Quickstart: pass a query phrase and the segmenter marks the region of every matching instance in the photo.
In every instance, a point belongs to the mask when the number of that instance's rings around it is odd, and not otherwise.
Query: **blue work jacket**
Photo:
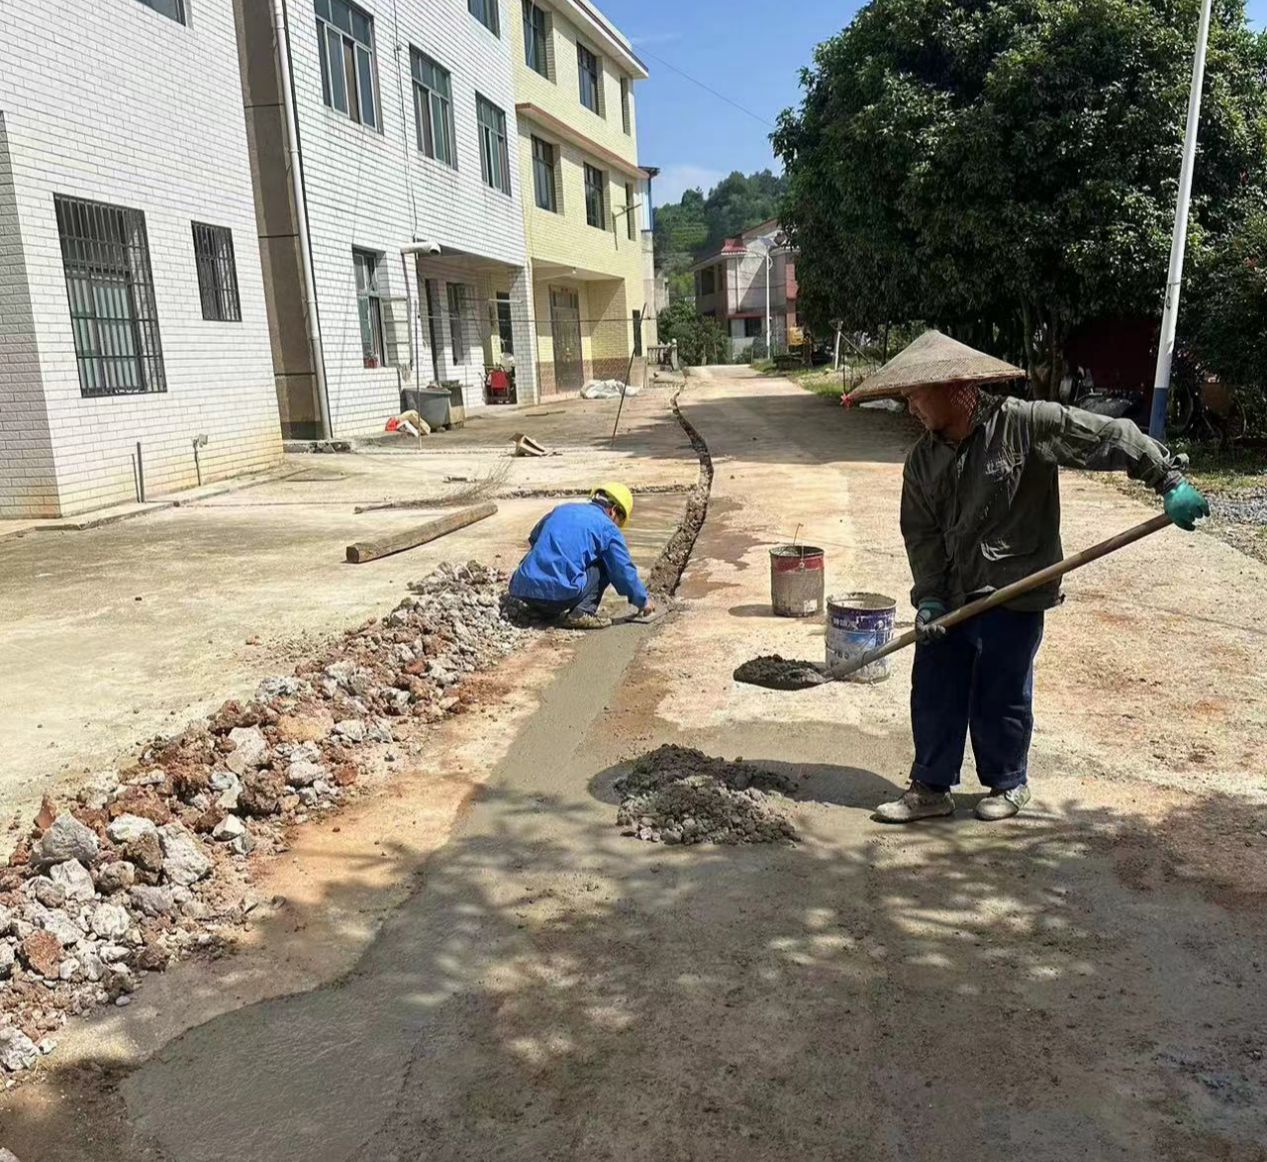
[[[583,591],[589,566],[601,563],[616,591],[638,609],[647,603],[647,592],[631,559],[621,531],[601,507],[591,501],[560,505],[541,519],[528,538],[531,548],[510,580],[510,595],[523,600],[562,602],[578,597]]]

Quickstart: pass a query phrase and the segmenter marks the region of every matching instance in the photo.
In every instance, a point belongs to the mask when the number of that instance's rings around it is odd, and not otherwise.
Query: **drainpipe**
[[[272,0],[273,27],[277,48],[281,87],[287,127],[287,142],[292,192],[297,218],[297,234],[304,283],[305,309],[308,337],[313,358],[322,438],[327,440],[333,438],[328,391],[317,307],[317,297],[306,206],[306,198],[291,66],[285,0]]]

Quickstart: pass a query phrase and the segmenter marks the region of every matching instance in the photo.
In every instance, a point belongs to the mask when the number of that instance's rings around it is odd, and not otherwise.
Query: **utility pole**
[[[766,359],[773,359],[772,341],[771,290],[771,279],[772,265],[771,250],[768,245],[765,253],[766,279],[766,325],[765,329],[766,345]]]
[[[1203,0],[1199,22],[1186,127],[1162,323],[1161,327],[1149,432],[1154,439],[1164,439],[1168,398],[1183,270],[1194,163],[1198,133],[1205,61],[1211,15],[1212,0]]]

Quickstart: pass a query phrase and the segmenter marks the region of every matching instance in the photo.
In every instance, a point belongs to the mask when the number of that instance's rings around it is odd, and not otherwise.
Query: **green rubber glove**
[[[1166,513],[1178,527],[1187,531],[1195,531],[1195,523],[1198,518],[1209,518],[1210,510],[1208,502],[1199,490],[1185,480],[1167,491],[1164,496],[1164,507]]]
[[[944,602],[939,599],[932,598],[923,600],[918,606],[915,621],[915,628],[918,644],[931,644],[944,638],[947,632],[946,627],[932,624],[938,619],[944,616],[948,611]]]

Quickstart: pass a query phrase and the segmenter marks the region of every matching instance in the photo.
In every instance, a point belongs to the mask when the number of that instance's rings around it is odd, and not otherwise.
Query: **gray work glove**
[[[948,610],[944,602],[939,599],[931,598],[921,602],[918,607],[914,625],[918,644],[933,644],[944,639],[947,632],[946,627],[933,624],[939,619],[947,614]]]

